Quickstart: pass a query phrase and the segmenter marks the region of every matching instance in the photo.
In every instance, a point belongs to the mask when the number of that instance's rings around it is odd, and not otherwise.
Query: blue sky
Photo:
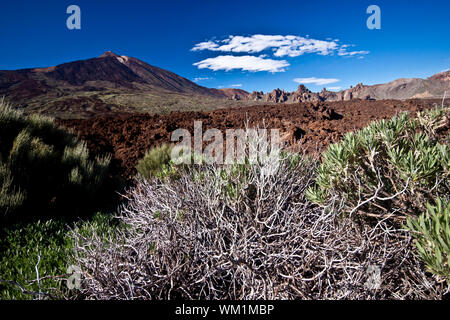
[[[450,68],[450,1],[380,0],[253,1],[181,0],[175,1],[131,0],[127,1],[105,0],[58,0],[52,1],[2,0],[0,6],[0,69],[13,69],[51,66],[70,61],[96,57],[109,50],[122,55],[133,56],[153,65],[167,69],[207,87],[237,87],[248,91],[257,90],[266,92],[276,88],[293,91],[301,81],[314,92],[324,88],[346,88],[357,83],[372,84],[387,82],[402,77],[425,77]],[[68,30],[66,26],[66,8],[73,3],[81,8],[81,30]],[[368,5],[377,4],[381,10],[381,30],[369,30],[366,25]]]

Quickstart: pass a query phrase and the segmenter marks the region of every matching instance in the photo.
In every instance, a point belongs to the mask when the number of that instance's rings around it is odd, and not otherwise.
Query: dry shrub
[[[128,203],[121,207],[119,217],[123,225],[115,234],[105,237],[94,232],[87,234],[74,230],[75,260],[83,271],[81,293],[87,299],[349,299],[440,299],[449,288],[424,270],[423,264],[412,252],[412,241],[409,233],[395,226],[389,218],[362,225],[346,216],[336,214],[342,209],[337,202],[320,209],[305,197],[305,190],[312,185],[316,163],[297,155],[283,154],[279,164],[274,159],[268,164],[257,163],[226,166],[206,165],[190,167],[179,179],[170,182],[158,180],[138,180],[136,186],[127,192]]]

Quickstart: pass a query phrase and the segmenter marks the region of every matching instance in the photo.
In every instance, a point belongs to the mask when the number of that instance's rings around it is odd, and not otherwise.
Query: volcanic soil
[[[183,128],[189,130],[193,136],[194,121],[202,121],[203,132],[211,128],[216,128],[225,133],[226,129],[244,128],[247,120],[251,128],[257,125],[280,130],[280,135],[291,150],[304,150],[308,152],[321,151],[331,143],[336,142],[347,132],[361,129],[373,120],[389,118],[403,111],[408,111],[414,114],[418,111],[430,108],[442,102],[435,100],[419,100],[415,99],[406,101],[392,100],[380,100],[376,101],[356,100],[333,102],[307,103],[268,105],[227,109],[221,109],[209,112],[174,112],[163,115],[135,114],[119,114],[115,116],[98,116],[90,119],[70,120],[58,120],[59,124],[72,129],[80,135],[87,143],[92,155],[97,155],[109,153],[113,156],[113,173],[120,174],[129,180],[136,172],[135,167],[139,159],[143,157],[146,151],[153,147],[170,141],[171,133],[178,128]]]

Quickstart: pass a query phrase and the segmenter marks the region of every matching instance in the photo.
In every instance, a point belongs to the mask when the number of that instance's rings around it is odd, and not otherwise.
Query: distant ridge
[[[372,100],[395,99],[403,100],[406,99],[425,99],[442,98],[446,90],[450,95],[450,69],[434,75],[426,79],[414,78],[404,78],[395,80],[386,84],[368,85],[358,84],[354,87],[336,92],[332,92],[325,89],[318,93],[312,92],[303,85],[300,85],[296,91],[292,92],[285,92],[284,90],[276,89],[271,92],[265,94],[262,92],[253,92],[246,98],[255,101],[261,101],[279,103],[284,103],[324,101],[346,101],[354,99]]]
[[[355,99],[374,100],[382,99],[441,98],[445,90],[450,93],[450,71],[441,72],[426,79],[398,79],[388,83],[369,86],[361,83],[351,88],[337,92],[332,92],[325,89],[318,93],[312,92],[301,84],[294,93],[276,89],[268,93],[254,91],[250,93],[241,89],[231,88],[217,89],[204,87],[174,73],[152,65],[135,58],[107,51],[98,57],[65,63],[50,67],[0,71],[0,94],[27,112],[36,112],[64,118],[89,117],[111,113],[122,112],[126,113],[135,112],[164,113],[172,111],[202,111],[233,106],[267,103],[289,103],[327,101],[343,101]]]

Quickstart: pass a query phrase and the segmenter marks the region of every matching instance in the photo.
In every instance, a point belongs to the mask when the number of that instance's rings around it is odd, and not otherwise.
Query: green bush
[[[71,247],[71,240],[67,237],[68,229],[64,223],[50,220],[44,222],[40,221],[24,225],[15,225],[1,231],[2,235],[0,242],[0,299],[26,299],[39,298],[34,295],[23,293],[19,286],[30,292],[39,292],[35,267],[40,259],[38,267],[39,277],[43,278],[40,282],[41,292],[48,292],[53,287],[52,295],[60,295],[65,291],[62,281],[58,276],[64,275],[68,266]]]
[[[371,123],[368,127],[354,133],[347,133],[340,142],[332,145],[323,153],[323,161],[317,172],[316,185],[308,190],[307,194],[310,200],[322,206],[327,206],[336,201],[342,201],[344,212],[356,213],[377,217],[392,213],[402,219],[410,215],[417,215],[425,209],[423,204],[436,197],[448,194],[449,190],[448,178],[450,170],[450,151],[447,145],[438,143],[434,136],[443,123],[448,123],[448,109],[438,109],[421,113],[421,120],[411,118],[407,113],[403,113],[389,120],[383,120]]]
[[[13,211],[22,205],[25,198],[25,195],[19,190],[15,190],[12,180],[11,173],[5,165],[0,165],[0,212],[4,212],[7,215],[9,211]]]
[[[77,297],[78,291],[69,291],[66,280],[72,275],[67,273],[68,267],[74,264],[73,253],[74,243],[71,237],[71,230],[75,226],[77,231],[86,236],[95,232],[103,236],[111,234],[117,228],[117,223],[111,214],[97,213],[90,219],[72,224],[67,222],[63,219],[56,220],[38,221],[32,223],[11,225],[0,231],[0,299],[35,299],[39,297],[35,294],[23,293],[19,286],[30,292],[38,293],[39,290],[52,296],[42,295],[41,299],[55,298],[60,299]],[[39,285],[37,281],[36,264],[39,272]]]
[[[146,179],[157,178],[166,178],[172,176],[176,174],[176,168],[173,164],[171,160],[171,152],[173,147],[166,144],[161,144],[163,145],[150,149],[145,155],[138,163],[136,167],[139,174]]]
[[[428,203],[426,213],[417,218],[407,218],[407,228],[412,231],[415,237],[415,243],[418,254],[425,264],[430,272],[447,280],[450,281],[450,201],[446,200],[442,200],[437,198],[435,207]]]
[[[89,208],[102,190],[108,175],[110,157],[99,157],[90,160],[88,150],[85,143],[72,133],[58,127],[52,119],[36,115],[26,116],[0,101],[0,220],[17,220],[24,216],[35,216],[49,215],[55,212],[80,213]]]

